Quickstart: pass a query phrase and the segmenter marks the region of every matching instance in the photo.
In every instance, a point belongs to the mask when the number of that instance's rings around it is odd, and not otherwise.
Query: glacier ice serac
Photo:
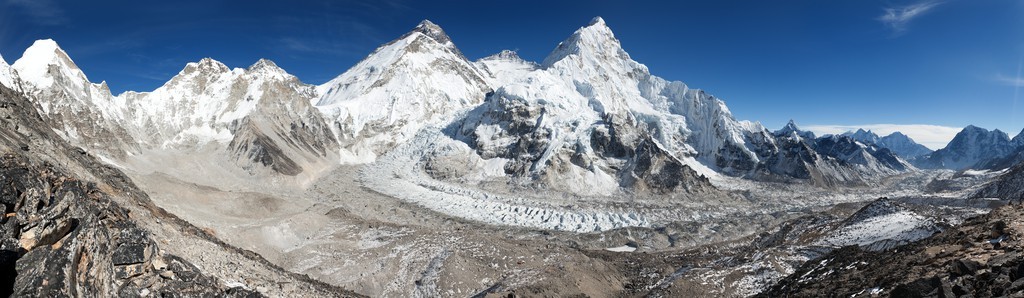
[[[774,134],[758,123],[736,120],[723,101],[699,89],[652,75],[646,66],[632,59],[600,16],[559,43],[541,63],[526,61],[510,50],[474,61],[467,59],[442,28],[425,20],[408,33],[383,45],[341,75],[320,86],[306,84],[268,60],[261,60],[246,68],[231,68],[209,57],[189,64],[156,91],[111,94],[105,83],[93,84],[54,40],[37,40],[12,67],[0,60],[0,84],[26,92],[63,137],[110,160],[123,161],[145,154],[210,155],[212,163],[228,160],[252,173],[282,174],[312,180],[326,165],[372,163],[398,151],[419,156],[387,159],[410,163],[388,169],[406,169],[433,180],[451,184],[524,186],[587,196],[611,196],[617,194],[695,194],[715,191],[712,181],[734,177],[780,181],[807,181],[819,185],[854,184],[912,169],[904,160],[876,147],[841,135],[820,139],[791,123]]]

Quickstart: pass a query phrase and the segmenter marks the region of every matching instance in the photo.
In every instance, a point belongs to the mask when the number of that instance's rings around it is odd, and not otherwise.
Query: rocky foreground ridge
[[[209,233],[186,222],[156,206],[119,170],[99,162],[84,149],[73,147],[56,135],[25,97],[0,85],[0,201],[4,209],[0,221],[0,294],[21,297],[43,297],[92,296],[125,297],[156,295],[194,297],[239,297],[284,296],[349,297],[359,295],[281,269],[256,254],[226,245]]]
[[[989,214],[973,218],[956,227],[948,229],[922,241],[884,251],[872,252],[863,250],[855,246],[844,247],[803,265],[791,275],[763,293],[758,297],[820,297],[823,292],[835,297],[864,297],[875,296],[912,297],[997,297],[1005,296],[1021,297],[1024,293],[1024,205],[1016,203],[995,209]]]

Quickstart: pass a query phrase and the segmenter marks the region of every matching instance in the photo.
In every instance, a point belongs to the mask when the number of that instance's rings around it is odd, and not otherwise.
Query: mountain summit
[[[870,130],[859,129],[855,132],[847,132],[842,134],[867,144],[874,144],[880,147],[891,150],[896,154],[901,157],[908,160],[913,159],[931,153],[932,150],[915,142],[909,137],[898,131],[884,137],[880,137]]]
[[[997,129],[991,131],[973,125],[969,125],[959,132],[950,142],[947,146],[915,161],[918,166],[924,168],[945,168],[957,170],[976,168],[991,160],[1004,158],[1012,154],[1017,148],[1011,141],[1007,134]]]
[[[809,131],[804,131],[799,128],[795,121],[791,119],[783,128],[774,132],[775,136],[789,136],[794,135],[800,137],[804,139],[814,141],[815,137],[814,133]]]

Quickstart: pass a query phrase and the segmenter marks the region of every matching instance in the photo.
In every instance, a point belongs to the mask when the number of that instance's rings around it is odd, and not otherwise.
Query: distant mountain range
[[[251,175],[285,175],[305,182],[329,165],[339,163],[368,163],[415,138],[422,130],[442,130],[444,136],[469,146],[468,159],[478,162],[460,164],[458,172],[479,172],[482,180],[497,180],[567,191],[607,195],[623,189],[654,192],[693,191],[709,187],[706,177],[722,175],[761,180],[801,180],[820,185],[855,184],[912,169],[908,161],[880,146],[870,146],[843,135],[822,141],[796,128],[773,133],[757,123],[735,120],[723,101],[703,91],[656,77],[627,54],[603,19],[597,18],[562,41],[541,63],[525,61],[509,50],[475,61],[468,60],[439,26],[426,20],[394,41],[384,44],[352,68],[322,86],[307,85],[266,59],[244,69],[232,69],[210,57],[190,64],[156,91],[111,94],[105,83],[93,84],[54,40],[37,40],[12,67],[0,59],[0,84],[25,93],[64,139],[94,151],[114,162],[139,165],[172,156],[218,164],[229,163]],[[422,156],[431,165],[440,155]],[[182,178],[193,176],[183,169]],[[904,145],[893,140],[893,148]]]
[[[1008,168],[1024,161],[1024,131],[1012,138],[1000,130],[991,130],[969,125],[956,135],[944,148],[933,151],[915,142],[907,136],[899,132],[894,132],[886,137],[881,137],[869,130],[860,129],[841,134],[866,144],[874,144],[881,148],[889,149],[918,168],[964,170],[970,169],[981,170],[999,170]],[[791,130],[792,121],[782,130]]]
[[[913,160],[914,164],[922,168],[936,169],[940,168],[958,170],[972,169],[983,170],[997,170],[1007,168],[1024,160],[1024,131],[1011,139],[1006,133],[997,129],[992,131],[971,125],[966,127],[953,138],[947,146],[932,153]]]
[[[208,161],[230,163],[250,174],[294,176],[303,181],[335,163],[368,163],[417,137],[422,130],[440,130],[445,137],[468,145],[472,162],[458,172],[480,172],[483,180],[501,180],[559,190],[607,195],[623,189],[660,192],[708,187],[701,177],[720,175],[772,181],[796,179],[822,185],[858,183],[917,168],[984,169],[1005,168],[1024,158],[1022,134],[1010,139],[1005,133],[968,126],[945,148],[933,152],[900,132],[883,137],[862,129],[838,135],[818,137],[791,122],[773,133],[756,122],[735,120],[723,101],[701,90],[651,75],[645,66],[633,60],[600,17],[568,36],[540,63],[523,60],[511,50],[473,61],[468,60],[439,26],[426,20],[401,37],[384,45],[338,77],[320,86],[307,85],[269,60],[261,60],[246,69],[232,69],[210,58],[189,64],[156,91],[111,94],[105,82],[93,84],[54,40],[38,40],[12,66],[0,59],[0,84],[27,95],[58,134],[75,144],[94,150],[111,160],[129,164],[148,162],[148,156],[197,156],[191,152],[202,149]]]
[[[909,137],[898,131],[884,137],[880,137],[869,130],[858,129],[856,132],[848,132],[843,134],[861,142],[877,144],[880,147],[889,149],[899,156],[905,159],[911,159],[934,152],[934,151],[922,145],[917,143]]]

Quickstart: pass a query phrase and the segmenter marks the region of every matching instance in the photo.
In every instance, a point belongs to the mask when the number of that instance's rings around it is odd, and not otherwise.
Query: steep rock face
[[[974,218],[921,241],[895,249],[873,252],[865,251],[853,246],[843,248],[806,263],[788,277],[758,297],[820,297],[824,292],[834,296],[871,295],[902,297],[954,297],[968,294],[978,296],[1005,296],[1024,291],[1024,257],[1021,239],[1024,228],[1021,221],[1024,216],[1024,207],[1018,203],[993,210],[990,214]]]
[[[135,139],[118,123],[126,117],[119,107],[123,106],[123,101],[112,96],[105,83],[95,84],[90,82],[86,76],[62,49],[52,40],[38,40],[12,65],[21,81],[21,89],[30,97],[58,134],[77,145],[94,148],[114,157],[120,157],[138,152]]]
[[[238,120],[228,147],[237,158],[248,158],[248,161],[255,161],[285,175],[296,175],[307,169],[324,167],[323,161],[335,161],[339,144],[331,132],[327,121],[308,101],[295,99],[287,94],[277,95],[273,93],[283,89],[264,86],[263,90],[268,90],[270,100],[262,100],[243,118]]]
[[[355,162],[372,161],[376,156],[409,139],[422,127],[443,120],[449,120],[454,113],[479,104],[490,89],[484,77],[459,51],[440,27],[426,20],[409,33],[380,47],[356,65],[338,77],[318,87],[320,95],[315,105],[334,122],[332,129],[342,146],[342,161]]]
[[[1015,148],[1011,153],[1005,156],[997,158],[991,158],[980,162],[975,166],[979,169],[992,170],[1001,170],[1011,168],[1021,163],[1024,163],[1024,131],[1023,131],[1010,140],[1010,145]]]
[[[947,146],[928,155],[920,157],[914,161],[917,166],[923,168],[943,168],[957,170],[962,170],[972,168],[977,168],[992,160],[1004,158],[1015,152],[1017,147],[1013,145],[1007,134],[998,130],[991,131],[971,125],[966,127],[954,137]]]

